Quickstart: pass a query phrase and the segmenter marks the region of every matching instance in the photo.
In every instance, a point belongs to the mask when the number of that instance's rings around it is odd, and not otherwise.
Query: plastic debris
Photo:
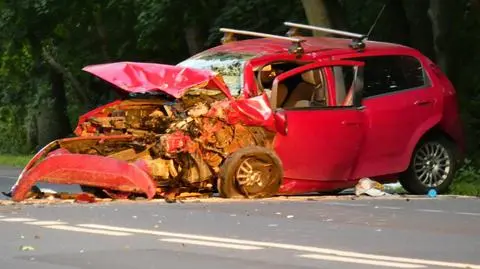
[[[23,244],[20,248],[21,251],[34,251],[35,249],[34,247],[26,245],[24,246]]]
[[[45,194],[56,194],[58,193],[54,190],[47,188],[40,188],[40,191]]]
[[[95,196],[91,194],[85,193],[79,193],[75,198],[75,202],[78,203],[94,203],[95,201]]]
[[[384,186],[380,183],[375,181],[368,178],[361,178],[355,187],[355,195],[358,196],[365,194],[366,195],[374,197],[384,196],[389,194],[385,192]]]
[[[434,198],[437,196],[437,193],[435,189],[430,189],[427,194],[429,196],[427,197]]]

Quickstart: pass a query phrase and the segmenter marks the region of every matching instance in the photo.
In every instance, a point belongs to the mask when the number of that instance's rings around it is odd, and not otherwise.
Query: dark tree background
[[[340,29],[364,33],[368,32],[382,7],[387,4],[370,39],[399,43],[417,48],[441,66],[455,85],[459,93],[462,115],[469,140],[470,167],[478,167],[480,163],[480,143],[475,138],[480,135],[480,0],[237,0],[106,0],[102,1],[86,0],[0,0],[0,153],[30,154],[53,139],[70,135],[77,119],[78,115],[115,97],[108,87],[79,70],[86,65],[120,60],[149,61],[174,64],[197,52],[218,44],[221,37],[218,27],[227,27],[281,34],[286,32],[283,22],[287,20],[328,26]],[[476,168],[467,172],[468,176],[480,181]]]

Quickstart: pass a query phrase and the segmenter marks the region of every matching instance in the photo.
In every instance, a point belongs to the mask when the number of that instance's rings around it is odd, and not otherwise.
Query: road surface
[[[160,201],[117,202],[89,204],[73,204],[33,205],[17,204],[0,206],[0,268],[70,269],[77,268],[101,269],[112,268],[227,268],[231,269],[256,268],[361,268],[480,268],[480,199],[441,197],[434,199],[377,198],[349,199],[285,198],[250,201],[229,201],[216,199],[170,204]],[[15,170],[1,169],[0,182],[14,179]]]

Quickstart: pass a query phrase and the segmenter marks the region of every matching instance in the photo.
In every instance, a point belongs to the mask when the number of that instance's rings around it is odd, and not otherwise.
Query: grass
[[[469,161],[467,161],[465,166],[460,169],[457,174],[450,189],[449,194],[461,195],[474,196],[480,197],[480,168],[474,167],[476,166],[471,165]]]
[[[452,194],[456,195],[473,196],[480,197],[480,181],[472,182],[468,182],[460,181],[458,182],[454,182],[450,188],[449,193]]]
[[[4,154],[0,154],[0,165],[23,168],[33,156],[34,155],[14,155]]]

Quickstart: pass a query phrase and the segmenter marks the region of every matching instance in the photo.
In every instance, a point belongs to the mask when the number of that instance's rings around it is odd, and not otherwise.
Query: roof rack
[[[284,25],[291,27],[287,34],[290,37],[294,36],[298,36],[298,29],[307,29],[315,31],[338,35],[352,38],[352,42],[350,45],[351,48],[356,49],[364,49],[365,45],[364,40],[366,40],[368,36],[361,34],[344,31],[337,30],[328,28],[315,26],[296,23],[288,22],[284,22]]]
[[[240,30],[228,28],[220,28],[219,30],[225,34],[221,40],[222,44],[225,44],[231,42],[236,41],[235,34],[239,35],[243,35],[259,37],[270,38],[289,41],[293,43],[291,47],[289,48],[289,52],[299,55],[303,54],[304,50],[300,43],[305,41],[304,39],[292,37],[288,37],[257,32],[251,31]]]

